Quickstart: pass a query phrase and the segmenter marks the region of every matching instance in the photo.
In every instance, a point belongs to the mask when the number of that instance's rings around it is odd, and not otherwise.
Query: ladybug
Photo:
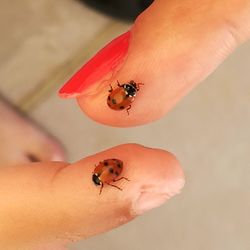
[[[111,89],[109,91],[110,93],[107,98],[107,103],[110,108],[114,110],[122,110],[126,109],[126,110],[129,116],[129,109],[131,108],[131,104],[134,100],[136,96],[136,95],[140,88],[138,87],[141,85],[143,85],[143,83],[136,83],[136,82],[132,80],[129,82],[121,85],[118,80],[117,83],[118,88],[113,89],[111,85],[110,86]]]
[[[95,168],[92,177],[92,181],[93,181],[95,185],[99,185],[101,186],[99,194],[101,194],[104,184],[106,184],[115,187],[120,190],[122,190],[121,188],[115,185],[111,184],[112,182],[116,182],[121,180],[124,179],[128,181],[130,180],[124,177],[117,178],[121,173],[123,169],[123,163],[121,160],[115,159],[106,159],[106,160],[99,162],[99,163]]]

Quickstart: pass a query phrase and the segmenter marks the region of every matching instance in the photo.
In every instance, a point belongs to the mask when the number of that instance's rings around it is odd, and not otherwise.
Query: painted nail
[[[59,90],[59,95],[64,98],[75,97],[81,94],[86,88],[94,83],[116,68],[124,59],[127,54],[128,49],[129,45],[130,35],[130,31],[128,31],[113,40],[103,48],[91,59],[84,65],[80,69],[77,73],[73,75],[69,81]]]

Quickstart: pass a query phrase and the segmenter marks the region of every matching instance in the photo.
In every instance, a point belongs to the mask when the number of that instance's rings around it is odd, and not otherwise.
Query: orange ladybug
[[[140,83],[136,83],[136,82],[132,80],[128,83],[123,84],[121,85],[117,80],[117,88],[113,89],[111,85],[110,84],[111,89],[109,90],[110,94],[109,94],[107,99],[107,103],[110,108],[114,110],[122,110],[126,109],[129,116],[129,109],[131,108],[131,104],[134,100],[136,96],[136,95],[140,88],[139,87],[139,86],[144,84]]]
[[[106,159],[106,160],[99,162],[99,163],[95,168],[92,177],[92,181],[93,181],[95,185],[99,185],[101,186],[99,194],[101,194],[104,184],[106,184],[115,187],[120,190],[122,190],[121,188],[110,183],[115,182],[124,179],[128,181],[129,181],[127,178],[123,177],[117,178],[121,173],[123,169],[123,163],[121,160],[115,159]]]

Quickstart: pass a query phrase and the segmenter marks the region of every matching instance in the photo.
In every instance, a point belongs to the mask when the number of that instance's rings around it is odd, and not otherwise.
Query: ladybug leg
[[[129,110],[131,109],[131,105],[129,105],[130,106],[126,109],[128,116],[129,114]]]
[[[144,83],[137,83],[137,91],[141,90],[140,89],[140,85],[144,85]]]
[[[121,181],[119,180],[125,179],[127,181],[131,181],[129,179],[125,177],[122,177],[120,178],[112,181],[114,182]]]
[[[100,189],[99,195],[101,195],[103,187],[103,183],[102,182]]]
[[[117,81],[117,85],[118,87],[122,87],[122,86],[118,80]]]
[[[92,175],[93,174],[96,172],[92,171]],[[97,166],[97,164],[95,164],[95,169]]]
[[[114,91],[113,90],[113,88],[111,84],[109,85],[110,87],[109,93],[110,92]]]
[[[119,187],[115,185],[109,184],[111,183],[105,183],[108,185],[116,188],[120,190],[121,191],[123,190]]]

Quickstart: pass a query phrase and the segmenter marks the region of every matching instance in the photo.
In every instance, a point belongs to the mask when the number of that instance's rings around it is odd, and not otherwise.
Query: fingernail
[[[127,54],[128,48],[129,47],[130,31],[128,31],[113,40],[103,48],[91,59],[75,74],[71,78],[59,91],[59,95],[64,98],[75,97],[81,94],[87,87],[91,85],[116,68],[124,59]]]
[[[145,212],[161,205],[167,201],[167,200],[181,192],[182,187],[183,189],[184,183],[184,177],[181,178],[171,183],[166,184],[165,186],[161,185],[152,186],[145,188],[142,189],[140,194],[134,202],[133,206],[133,210],[136,215],[139,215],[145,213]]]
[[[65,161],[66,159],[66,157],[65,152],[61,151],[57,151],[59,152],[55,152],[51,157],[50,161]]]

